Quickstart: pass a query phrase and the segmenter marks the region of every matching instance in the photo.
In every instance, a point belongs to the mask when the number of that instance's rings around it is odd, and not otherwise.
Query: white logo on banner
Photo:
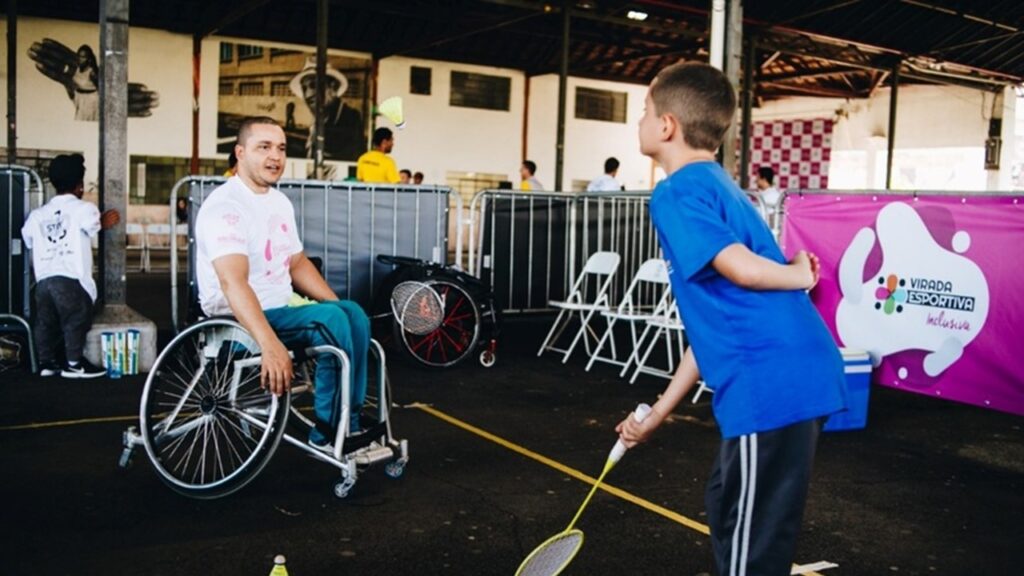
[[[882,255],[881,267],[875,275],[864,281],[865,266],[877,240],[872,228],[861,228],[843,254],[838,270],[839,284],[843,296],[836,313],[836,328],[844,346],[868,350],[876,366],[885,356],[907,350],[925,350],[924,372],[931,377],[939,375],[961,357],[965,346],[977,336],[986,321],[989,305],[988,284],[980,268],[970,259],[962,255],[970,246],[970,235],[961,229],[952,236],[952,252],[939,245],[917,212],[907,204],[895,201],[880,209],[876,221],[877,239]]]

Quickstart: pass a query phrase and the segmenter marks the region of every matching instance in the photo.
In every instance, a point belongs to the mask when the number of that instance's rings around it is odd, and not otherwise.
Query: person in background
[[[400,177],[395,162],[389,155],[394,148],[394,135],[388,127],[380,127],[374,131],[372,139],[372,149],[358,157],[356,178],[361,182],[374,183],[399,183]]]
[[[102,230],[110,229],[121,220],[117,210],[107,210],[101,214],[95,204],[83,201],[85,168],[82,154],[55,156],[49,167],[49,178],[58,193],[49,202],[30,213],[21,231],[25,245],[32,251],[32,264],[36,283],[34,291],[36,309],[34,319],[34,340],[40,363],[40,375],[46,377],[57,375],[71,379],[104,377],[106,371],[90,363],[83,355],[86,336],[92,324],[94,306],[97,296],[97,286],[92,276],[93,258],[90,238]],[[57,359],[62,344],[65,361],[62,366]]]
[[[322,113],[324,118],[323,135],[323,150],[325,159],[350,161],[356,158],[365,147],[365,130],[362,113],[344,102],[344,96],[349,85],[347,78],[328,61],[325,69]],[[289,87],[293,94],[305,103],[312,117],[316,107],[316,60],[313,55],[306,59],[304,67],[290,80]],[[314,146],[315,116],[309,127],[305,147],[305,156],[311,159],[314,155]]]
[[[176,219],[178,224],[184,224],[188,222],[189,211],[188,210],[188,200],[183,197],[179,197],[176,202]]]
[[[762,166],[758,168],[758,175],[756,181],[756,186],[759,194],[762,199],[769,208],[773,209],[778,205],[781,195],[780,191],[774,186],[775,174],[774,170],[768,166]]]
[[[624,190],[623,186],[616,178],[619,167],[619,161],[613,157],[609,157],[604,164],[604,174],[595,179],[589,183],[586,190],[589,192],[604,191],[619,191]]]
[[[410,170],[406,169],[399,170],[399,183],[404,184],[410,184],[412,179],[412,174]]]
[[[524,160],[521,165],[520,170],[521,182],[520,189],[525,191],[538,190],[543,190],[544,186],[534,175],[536,171],[536,164],[532,161],[528,160]]]
[[[224,172],[223,176],[228,177],[234,176],[236,172],[237,162],[237,158],[234,150],[232,150],[229,155],[228,160],[228,169]]]
[[[422,172],[418,171],[413,174],[413,178],[412,183],[418,185],[422,184],[424,179],[424,175]]]
[[[660,164],[668,176],[656,186],[649,203],[650,216],[669,267],[671,287],[691,346],[648,417],[638,424],[630,414],[616,428],[627,447],[649,439],[701,377],[714,392],[712,407],[722,437],[706,488],[705,503],[717,575],[789,576],[799,534],[819,432],[826,417],[846,408],[846,389],[843,360],[831,334],[807,293],[820,278],[818,257],[801,250],[788,263],[760,215],[714,157],[736,112],[736,94],[726,75],[707,64],[690,62],[666,67],[651,81],[639,127],[640,151]]]

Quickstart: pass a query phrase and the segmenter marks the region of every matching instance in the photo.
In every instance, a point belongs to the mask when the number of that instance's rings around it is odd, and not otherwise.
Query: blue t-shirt
[[[782,263],[787,263],[765,222],[719,164],[709,161],[688,164],[657,185],[650,202],[650,214],[669,265],[672,289],[702,378],[714,392],[713,409],[724,439],[780,428],[794,423],[839,412],[845,407],[846,388],[842,357],[824,322],[803,290],[754,291],[738,286],[716,271],[711,262],[727,246],[739,242],[758,255]]]

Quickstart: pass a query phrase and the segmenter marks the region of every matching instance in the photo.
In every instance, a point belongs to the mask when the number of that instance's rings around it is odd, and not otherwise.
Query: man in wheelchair
[[[369,318],[357,303],[340,300],[305,254],[298,235],[292,203],[274,186],[281,178],[285,164],[286,140],[283,129],[270,117],[247,117],[240,126],[234,151],[238,161],[236,175],[212,192],[203,203],[196,220],[197,276],[200,305],[208,316],[233,314],[258,344],[262,352],[261,385],[276,395],[288,389],[293,379],[293,364],[286,347],[333,345],[344,351],[350,360],[350,433],[360,431],[360,412],[366,396],[368,351],[370,343]],[[314,411],[318,425],[310,432],[309,443],[317,448],[330,449],[328,442],[341,419],[338,381],[340,368],[335,358],[326,355],[318,359],[315,377]]]

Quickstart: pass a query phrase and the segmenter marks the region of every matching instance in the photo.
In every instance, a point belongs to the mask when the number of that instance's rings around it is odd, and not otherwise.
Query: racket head
[[[561,573],[575,557],[582,546],[584,539],[584,534],[579,528],[561,532],[549,538],[536,547],[523,561],[514,576],[555,576]]]
[[[416,281],[407,281],[399,284],[393,289],[391,300],[392,311],[400,326],[407,332],[420,336],[431,333],[439,327],[443,320],[443,305],[440,295],[434,290],[430,284]]]

